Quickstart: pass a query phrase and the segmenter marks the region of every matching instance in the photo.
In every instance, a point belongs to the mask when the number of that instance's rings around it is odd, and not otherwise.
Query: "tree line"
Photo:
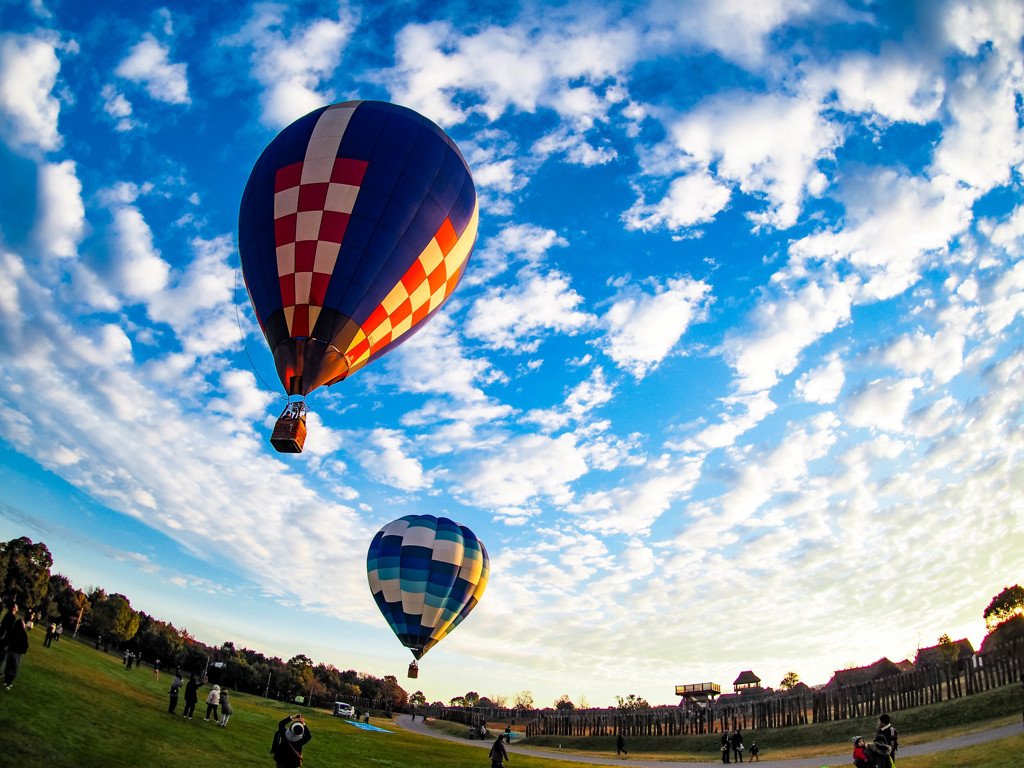
[[[26,617],[39,625],[62,624],[65,636],[87,636],[103,649],[130,652],[152,666],[158,659],[163,670],[180,669],[184,675],[206,676],[210,680],[230,689],[282,700],[293,700],[301,695],[310,705],[344,701],[362,708],[393,710],[427,703],[421,690],[409,695],[392,674],[381,678],[315,661],[301,653],[285,661],[248,648],[237,649],[232,641],[213,647],[200,642],[185,628],[133,609],[129,598],[121,593],[109,593],[100,587],[76,588],[64,574],[51,573],[52,557],[46,545],[23,536],[0,544],[0,594],[6,599],[15,599]]]

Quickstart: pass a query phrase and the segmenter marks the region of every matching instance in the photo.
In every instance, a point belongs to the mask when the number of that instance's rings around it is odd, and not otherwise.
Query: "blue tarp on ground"
[[[346,720],[346,722],[358,728],[365,730],[382,732],[387,733],[393,733],[393,731],[389,731],[369,724],[359,722],[351,721]]]

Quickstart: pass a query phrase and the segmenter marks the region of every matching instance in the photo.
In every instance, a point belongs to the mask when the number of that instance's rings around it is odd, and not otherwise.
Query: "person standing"
[[[750,759],[747,761],[753,760],[759,762],[759,748],[756,741],[752,741],[750,752]]]
[[[302,717],[298,713],[285,718],[280,722],[271,747],[271,752],[274,756],[276,768],[301,768],[303,758],[302,753],[303,748],[311,739],[311,734]]]
[[[220,695],[221,715],[219,725],[225,728],[232,713],[232,708],[229,699],[229,691],[226,689],[222,690]]]
[[[5,624],[2,642],[2,647],[5,652],[4,663],[4,686],[6,690],[10,690],[18,673],[22,655],[28,651],[28,637],[27,630],[24,620],[17,615],[17,605],[12,602],[10,610],[4,620]]]
[[[183,682],[180,676],[180,672],[177,671],[171,683],[169,694],[170,699],[168,713],[175,714],[179,696],[179,692]]]
[[[616,743],[617,753],[617,757],[620,753],[626,755],[628,754],[625,747],[624,736],[620,730],[617,735]]]
[[[153,668],[153,680],[157,681],[159,680],[160,666],[160,659],[156,659]]]
[[[183,712],[183,718],[187,719],[191,719],[198,701],[198,692],[199,684],[193,674],[185,687],[185,696],[184,694],[185,706]]]
[[[50,648],[55,637],[56,631],[56,627],[55,623],[51,622],[48,627],[44,642],[44,647]]]
[[[206,716],[203,720],[208,722],[211,718],[211,713],[215,724],[218,720],[218,709],[220,697],[220,686],[216,684],[213,687],[206,700],[207,707]]]
[[[879,717],[878,724],[878,731],[876,735],[875,741],[879,742],[881,738],[890,748],[889,755],[894,764],[895,763],[898,744],[898,737],[896,729],[891,723],[891,717],[887,714],[883,714]]]
[[[731,744],[733,752],[734,761],[736,762],[742,763],[742,753],[744,749],[741,732],[738,730],[731,735]]]
[[[63,632],[63,628],[62,623],[58,623],[55,632],[55,636],[54,641],[57,642],[60,640]]]
[[[491,768],[502,768],[504,762],[510,761],[509,755],[504,745],[505,738],[504,734],[499,734],[489,751],[489,757],[491,761]]]

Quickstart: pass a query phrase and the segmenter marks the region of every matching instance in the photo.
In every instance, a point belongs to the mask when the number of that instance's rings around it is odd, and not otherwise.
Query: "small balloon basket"
[[[408,678],[413,679],[418,678],[418,664],[414,661],[409,664],[408,670]]]
[[[309,409],[304,401],[290,402],[275,424],[270,442],[279,453],[302,453],[306,434],[306,413]]]

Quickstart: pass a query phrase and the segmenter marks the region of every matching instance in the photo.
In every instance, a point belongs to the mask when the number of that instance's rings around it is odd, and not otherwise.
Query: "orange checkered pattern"
[[[408,331],[446,301],[460,280],[475,241],[478,227],[479,207],[475,206],[470,222],[461,236],[457,235],[449,219],[445,219],[435,236],[406,273],[387,296],[362,325],[345,353],[350,373],[366,364],[371,356]]]

